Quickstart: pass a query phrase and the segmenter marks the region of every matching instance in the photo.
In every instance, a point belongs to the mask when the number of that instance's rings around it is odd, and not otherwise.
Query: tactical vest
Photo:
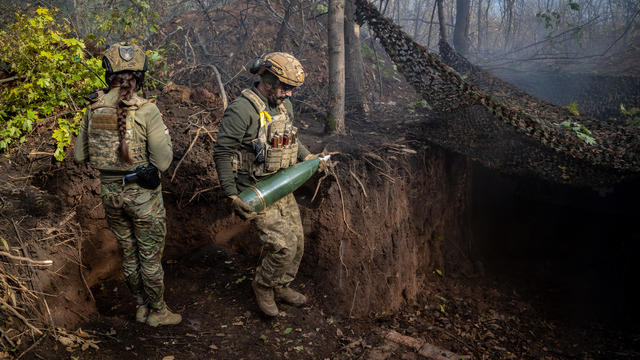
[[[253,142],[259,144],[258,146],[262,149],[264,157],[264,162],[256,162],[257,152],[241,151],[238,159],[238,164],[233,167],[245,170],[256,177],[266,176],[274,173],[281,169],[294,165],[297,161],[298,146],[297,133],[297,128],[293,126],[290,118],[284,104],[279,105],[280,114],[272,116],[266,111],[267,106],[261,98],[250,89],[246,89],[242,91],[242,96],[249,100],[259,115],[259,119],[260,125],[257,137]]]
[[[132,164],[121,162],[119,153],[120,135],[118,130],[117,107],[104,104],[104,93],[100,92],[94,103],[89,106],[90,114],[88,125],[89,162],[95,168],[102,171],[131,171],[140,166],[149,166],[149,161],[146,149],[146,139],[136,132],[136,123],[135,111],[149,101],[135,96],[125,104],[129,105],[126,121],[126,130],[125,134],[130,156],[133,160]]]

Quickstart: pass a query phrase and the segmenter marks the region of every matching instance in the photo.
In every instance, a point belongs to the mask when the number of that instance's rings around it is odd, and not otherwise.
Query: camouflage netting
[[[616,182],[630,175],[637,176],[640,172],[640,139],[638,130],[620,126],[583,115],[576,116],[567,110],[534,97],[474,66],[458,54],[445,42],[440,43],[441,58],[414,41],[389,19],[382,17],[377,8],[365,0],[356,0],[358,23],[367,23],[400,71],[431,106],[436,116],[427,123],[424,136],[436,143],[464,154],[486,165],[516,174],[536,176],[555,181],[575,184],[596,185]],[[596,141],[592,144],[588,143],[591,139]]]

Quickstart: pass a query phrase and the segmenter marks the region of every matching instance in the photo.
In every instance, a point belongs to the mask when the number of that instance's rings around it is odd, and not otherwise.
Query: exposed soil
[[[311,302],[302,309],[281,305],[282,315],[273,320],[263,317],[258,310],[249,285],[261,251],[247,225],[229,214],[216,190],[208,135],[202,133],[178,168],[173,184],[170,177],[198,130],[179,131],[198,109],[183,105],[170,95],[158,94],[177,148],[176,160],[163,181],[169,224],[165,265],[168,304],[185,317],[181,325],[155,329],[133,321],[134,306],[119,271],[119,261],[114,240],[98,210],[81,204],[94,204],[95,193],[89,190],[76,208],[91,210],[79,216],[86,233],[93,232],[84,245],[85,276],[95,298],[95,307],[67,303],[60,314],[66,321],[75,317],[86,338],[99,341],[97,349],[82,350],[82,340],[69,348],[47,335],[24,359],[120,359],[124,358],[227,359],[280,358],[303,359],[420,359],[415,350],[384,339],[390,330],[424,340],[441,348],[480,359],[525,358],[633,358],[640,350],[640,338],[616,316],[606,321],[589,314],[593,306],[575,313],[583,318],[568,317],[562,310],[580,303],[567,298],[560,302],[552,294],[567,290],[562,284],[527,280],[517,265],[518,251],[487,252],[493,245],[471,220],[487,209],[487,203],[503,207],[508,201],[484,192],[485,200],[477,194],[492,188],[486,184],[501,179],[505,197],[522,192],[505,186],[518,181],[475,166],[466,159],[419,140],[421,128],[413,123],[425,115],[405,116],[405,126],[397,127],[396,122],[354,123],[347,137],[321,137],[322,123],[304,116],[299,120],[306,128],[302,140],[314,150],[340,150],[334,170],[339,180],[331,176],[322,181],[316,200],[311,201],[319,178],[315,177],[295,193],[301,206],[307,246],[299,276],[294,285],[308,295]],[[76,283],[74,290],[88,304],[94,304],[86,291]],[[521,250],[504,231],[502,243]],[[495,253],[515,256],[512,261],[496,261]],[[488,223],[507,215],[484,213]],[[546,261],[547,266],[563,262],[562,257]],[[616,306],[620,302],[611,299],[599,306]],[[557,275],[570,281],[573,273]],[[44,183],[53,188],[55,176]],[[394,137],[384,136],[394,126]],[[211,128],[215,129],[216,120],[209,119]],[[475,190],[471,185],[477,181],[481,189]],[[607,287],[593,284],[598,290]]]

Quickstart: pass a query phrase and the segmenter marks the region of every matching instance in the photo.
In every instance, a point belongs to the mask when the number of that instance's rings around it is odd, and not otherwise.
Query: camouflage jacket
[[[251,141],[257,138],[260,126],[259,114],[252,103],[245,96],[239,96],[231,103],[225,111],[219,130],[216,143],[214,147],[214,159],[219,181],[226,196],[237,194],[249,186],[253,185],[256,181],[248,173],[240,171],[234,175],[232,163],[232,157],[237,150],[253,151]],[[273,116],[280,114],[279,105],[273,106],[260,93],[254,86],[252,91],[260,96],[267,106],[266,111]],[[302,160],[311,152],[299,141],[297,159]],[[289,119],[293,120],[293,108],[291,102],[287,99],[283,103],[288,113]]]
[[[126,104],[135,109],[131,132],[134,138],[131,139],[135,146],[142,149],[142,154],[138,156],[146,157],[143,162],[154,164],[161,172],[168,168],[173,158],[172,145],[168,130],[162,120],[162,116],[158,108],[154,103],[145,101],[136,95]],[[119,88],[113,88],[107,94],[99,93],[93,104],[86,109],[79,132],[74,149],[75,162],[92,161],[89,149],[90,136],[93,136],[89,130],[91,120],[94,115],[94,109],[108,107],[116,108]],[[105,183],[121,181],[122,175],[109,171],[101,171],[101,180]]]

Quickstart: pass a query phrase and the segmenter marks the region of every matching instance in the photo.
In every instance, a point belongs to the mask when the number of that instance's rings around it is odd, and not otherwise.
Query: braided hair
[[[123,102],[123,100],[127,101],[132,98],[136,91],[138,91],[142,85],[144,80],[144,72],[140,71],[123,71],[120,72],[108,74],[107,79],[109,80],[110,88],[119,87],[120,89],[117,101],[117,119],[118,129],[120,136],[120,144],[119,148],[120,160],[130,164],[134,162],[130,155],[128,145],[126,139],[126,120],[128,109],[128,105]]]

